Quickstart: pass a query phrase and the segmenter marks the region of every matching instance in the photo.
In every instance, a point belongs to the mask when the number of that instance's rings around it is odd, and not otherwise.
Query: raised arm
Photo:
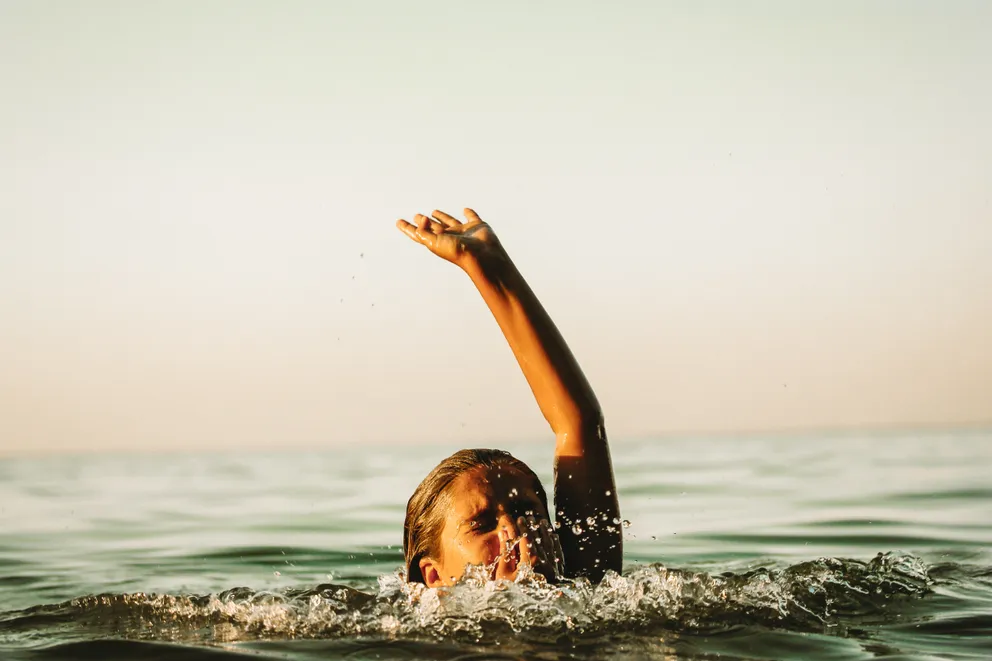
[[[567,576],[584,576],[598,581],[609,568],[620,573],[622,566],[622,528],[619,524],[619,508],[602,413],[597,399],[570,350],[549,316],[508,256],[491,228],[471,209],[465,209],[466,223],[435,210],[430,218],[417,214],[414,225],[402,219],[396,224],[404,233],[436,254],[462,268],[471,278],[497,321],[533,392],[541,411],[556,435],[554,501]]]

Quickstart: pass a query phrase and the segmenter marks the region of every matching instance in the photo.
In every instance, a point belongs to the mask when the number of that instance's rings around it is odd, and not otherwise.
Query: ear
[[[426,586],[430,588],[434,588],[444,585],[442,577],[440,564],[436,562],[430,557],[424,557],[419,562],[419,567]]]

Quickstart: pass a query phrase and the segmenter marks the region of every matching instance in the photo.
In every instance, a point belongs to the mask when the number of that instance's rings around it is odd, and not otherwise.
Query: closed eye
[[[468,527],[471,532],[478,533],[488,532],[495,529],[497,524],[496,517],[492,511],[486,510],[475,517],[468,522]]]

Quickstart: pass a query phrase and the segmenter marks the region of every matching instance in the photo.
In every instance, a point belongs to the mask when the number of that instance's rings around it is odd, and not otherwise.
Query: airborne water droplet
[[[631,523],[630,521],[625,519],[624,521],[623,519],[623,527],[626,528],[630,528],[632,524]]]
[[[582,534],[583,530],[578,524],[574,524],[571,529],[573,533],[573,534],[578,535]]]

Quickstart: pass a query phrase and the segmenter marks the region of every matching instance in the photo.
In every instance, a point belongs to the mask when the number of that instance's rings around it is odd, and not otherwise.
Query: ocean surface
[[[91,455],[0,459],[0,659],[15,661],[69,659],[436,659],[775,659],[804,661],[852,659],[992,659],[992,431],[776,436],[772,437],[615,440],[612,448],[625,531],[625,570],[596,586],[581,582],[566,585],[465,583],[443,593],[407,585],[401,580],[401,532],[405,502],[427,470],[457,447],[340,447],[317,453]],[[550,486],[551,438],[542,442],[504,446],[532,465]]]

